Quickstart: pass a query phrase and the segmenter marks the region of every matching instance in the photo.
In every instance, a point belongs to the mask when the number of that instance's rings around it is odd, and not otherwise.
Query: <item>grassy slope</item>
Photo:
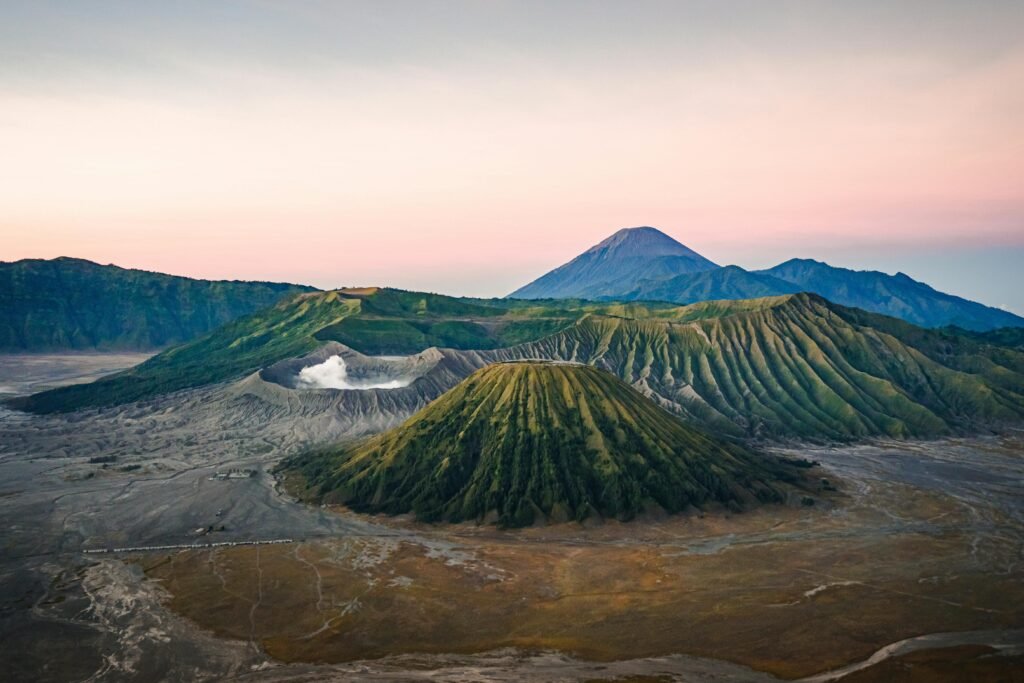
[[[637,320],[591,316],[572,328],[530,345],[526,355],[572,358],[605,367],[626,381],[643,383],[655,393],[680,404],[695,417],[720,428],[747,435],[794,436],[841,439],[873,435],[934,436],[987,423],[1014,422],[1024,418],[1024,354],[1008,349],[993,349],[965,339],[919,328],[895,319],[834,305],[814,295],[803,294],[744,302],[712,302],[686,307],[676,321],[657,319]]]
[[[976,332],[953,326],[943,328],[943,331],[952,336],[966,336],[978,342],[995,346],[1001,346],[1024,351],[1024,327],[1004,327],[982,332]]]
[[[616,298],[631,300],[666,301],[682,304],[713,300],[732,300],[756,298],[794,293],[802,290],[797,286],[762,273],[752,273],[736,266],[726,266],[712,270],[689,274],[684,274],[661,280],[643,280],[635,283],[634,288]]]
[[[137,368],[90,384],[58,389],[16,401],[15,406],[41,412],[117,404],[239,377],[282,359],[302,355],[326,339],[335,339],[366,353],[412,353],[433,345],[457,348],[491,348],[526,342],[497,357],[573,359],[600,366],[676,405],[700,422],[733,435],[846,439],[869,436],[930,437],[1024,419],[1024,353],[943,332],[922,329],[896,319],[834,305],[814,295],[802,294],[736,301],[714,301],[684,306],[554,301],[470,300],[383,289],[305,294],[219,329],[207,337],[161,353]]]
[[[501,525],[530,525],[536,516],[581,519],[596,511],[605,516],[630,517],[652,502],[671,512],[710,502],[734,504],[755,499],[778,500],[779,493],[770,483],[795,476],[792,468],[716,439],[681,422],[608,373],[590,367],[536,363],[502,363],[478,371],[397,428],[358,445],[304,455],[285,465],[299,470],[321,498],[345,502],[357,509],[395,513],[415,512],[423,520],[479,520],[493,512]]]
[[[223,324],[271,305],[288,295],[313,288],[278,283],[198,280],[112,266],[104,266],[80,259],[59,258],[51,260],[32,259],[0,264],[0,350],[7,351],[152,349],[193,339]]]
[[[571,324],[585,313],[582,309],[571,311],[549,306],[511,304],[498,300],[479,301],[397,290],[373,288],[300,294],[254,314],[228,323],[206,336],[160,353],[137,367],[90,384],[64,387],[11,401],[13,407],[42,413],[68,411],[86,407],[110,406],[241,377],[280,360],[305,354],[327,340],[337,340],[367,354],[412,354],[434,345],[455,348],[493,348],[537,338]]]
[[[359,310],[359,300],[342,297],[335,292],[300,295],[252,315],[229,323],[203,338],[172,348],[129,370],[86,384],[67,386],[10,401],[14,407],[41,413],[58,412],[86,407],[115,405],[242,376],[284,358],[296,356],[313,350],[318,344],[313,333]]]
[[[317,332],[316,339],[337,341],[370,355],[395,354],[412,354],[433,346],[460,349],[493,349],[539,338],[563,328],[580,317],[581,313],[547,306],[512,305],[501,300],[474,300],[380,288],[362,300],[359,316],[350,316]]]

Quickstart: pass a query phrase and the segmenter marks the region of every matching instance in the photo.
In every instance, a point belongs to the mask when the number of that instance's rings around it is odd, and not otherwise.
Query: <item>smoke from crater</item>
[[[339,355],[334,355],[319,364],[303,368],[299,373],[296,383],[296,388],[303,389],[338,389],[349,390],[392,389],[401,388],[409,385],[415,378],[393,379],[388,380],[369,378],[349,378],[345,362]]]

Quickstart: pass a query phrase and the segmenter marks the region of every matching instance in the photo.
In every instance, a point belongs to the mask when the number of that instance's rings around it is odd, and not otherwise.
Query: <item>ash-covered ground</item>
[[[359,412],[320,393],[307,400],[253,377],[238,383],[181,393],[138,405],[55,416],[0,413],[0,655],[6,680],[487,680],[632,680],[642,676],[691,681],[828,680],[842,674],[863,679],[921,653],[976,673],[1020,667],[1024,622],[1024,438],[1020,432],[972,439],[783,449],[822,463],[821,476],[837,489],[813,496],[815,504],[771,507],[740,515],[717,513],[616,523],[540,527],[511,532],[472,525],[436,527],[304,506],[283,495],[268,472],[278,460],[310,443],[376,431],[403,419],[417,405],[360,399]],[[68,356],[50,366],[0,359],[5,386],[36,388],[118,367],[118,361]]]

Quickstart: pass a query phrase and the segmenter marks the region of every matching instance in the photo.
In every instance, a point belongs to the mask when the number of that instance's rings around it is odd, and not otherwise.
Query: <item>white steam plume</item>
[[[412,382],[413,378],[382,381],[350,379],[347,374],[346,364],[340,356],[334,355],[319,364],[303,368],[298,375],[296,386],[303,389],[333,389],[356,390],[381,389],[394,389],[407,386]]]

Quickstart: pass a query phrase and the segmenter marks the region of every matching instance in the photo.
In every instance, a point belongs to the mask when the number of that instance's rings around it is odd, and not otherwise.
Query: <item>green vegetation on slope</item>
[[[200,280],[102,265],[79,259],[58,258],[51,260],[32,259],[0,264],[0,351],[107,350],[152,349],[188,341],[232,320],[272,305],[283,297],[314,288],[279,283]]]
[[[896,319],[838,306],[814,295],[801,294],[742,302],[709,302],[682,308],[674,320],[660,318],[630,319],[590,316],[569,329],[515,350],[524,357],[571,358],[601,367],[667,401],[698,420],[733,433],[750,436],[844,439],[878,435],[902,437],[931,436],[1024,420],[1024,353],[917,327]]]
[[[726,434],[767,438],[790,437],[843,440],[872,436],[929,437],[1018,423],[1024,419],[1024,353],[945,332],[923,329],[896,319],[836,305],[814,295],[802,294],[734,301],[713,301],[690,305],[456,299],[396,290],[370,289],[304,294],[221,328],[206,337],[159,354],[136,368],[91,384],[66,387],[16,400],[14,406],[42,413],[118,404],[240,377],[282,360],[304,355],[326,340],[336,340],[366,354],[410,354],[431,346],[492,350],[466,356],[463,372],[484,362],[532,358],[578,361],[604,368],[671,408]]]
[[[732,300],[756,298],[794,293],[801,291],[797,286],[765,274],[753,273],[736,266],[726,266],[712,270],[681,275],[659,280],[642,280],[629,292],[617,298],[631,300],[666,301],[682,304],[715,300]]]
[[[169,349],[126,371],[102,378],[92,383],[67,386],[9,401],[13,407],[38,413],[60,412],[81,408],[115,405],[148,398],[175,391],[204,385],[242,376],[279,360],[307,353],[319,345],[313,335],[318,330],[358,311],[360,300],[341,296],[338,292],[303,294],[247,317],[236,320],[197,340]]]
[[[10,401],[15,408],[44,413],[123,404],[171,392],[234,379],[256,371],[281,360],[308,353],[324,341],[336,340],[366,354],[411,354],[433,346],[456,348],[494,348],[540,337],[563,328],[585,314],[581,308],[572,313],[558,308],[507,305],[500,301],[479,301],[389,289],[369,288],[300,294],[249,316],[232,321],[204,337],[164,351],[136,367],[89,384],[69,386]]]
[[[654,505],[674,514],[692,506],[721,503],[736,507],[749,502],[782,500],[776,482],[797,477],[795,468],[773,458],[759,456],[686,425],[608,373],[587,366],[522,362],[494,364],[479,370],[397,428],[356,445],[316,451],[288,461],[282,468],[299,471],[318,500],[345,503],[357,510],[416,514],[420,519],[453,521],[493,519],[503,526],[530,525],[536,518],[581,519],[593,514],[626,519]]]
[[[318,332],[315,338],[325,341],[337,341],[369,355],[409,355],[433,347],[460,349],[493,349],[540,338],[565,327],[576,319],[580,314],[538,319],[519,319],[506,315],[506,311],[498,311],[502,319],[461,320],[402,318],[385,318],[362,315],[346,318]]]
[[[979,332],[967,330],[954,326],[950,326],[941,330],[953,336],[965,336],[981,343],[1011,348],[1024,351],[1024,327],[1005,327],[994,329],[984,332]]]

